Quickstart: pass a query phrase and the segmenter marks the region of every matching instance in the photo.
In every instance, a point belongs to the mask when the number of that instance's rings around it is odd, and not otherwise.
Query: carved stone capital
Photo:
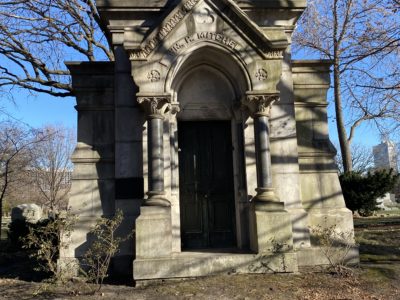
[[[252,117],[254,118],[262,116],[270,117],[270,111],[272,106],[274,102],[279,101],[279,92],[266,92],[262,93],[248,92],[245,97],[242,101],[242,105],[243,105],[249,110]]]
[[[141,106],[147,115],[147,118],[151,119],[154,118],[164,119],[165,118],[165,114],[171,109],[171,99],[169,95],[138,95],[137,97],[137,101]]]
[[[170,112],[172,115],[176,115],[179,111],[180,113],[180,107],[178,102],[173,102],[172,104],[171,102],[170,108]]]

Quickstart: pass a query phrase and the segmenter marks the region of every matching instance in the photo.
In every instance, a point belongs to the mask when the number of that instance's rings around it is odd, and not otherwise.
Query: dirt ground
[[[26,258],[3,255],[0,259],[0,299],[170,299],[316,299],[400,299],[400,217],[393,217],[389,219],[383,218],[355,220],[356,230],[356,239],[360,246],[361,265],[353,269],[353,275],[345,278],[323,272],[319,269],[312,269],[296,274],[262,274],[256,275],[242,274],[224,274],[202,278],[153,282],[146,286],[138,286],[134,287],[132,283],[104,285],[100,293],[93,295],[86,294],[89,290],[87,286],[77,282],[57,287],[52,286],[46,291],[35,296],[35,292],[44,289],[43,282],[34,282],[40,279],[40,274],[36,275],[28,269]]]

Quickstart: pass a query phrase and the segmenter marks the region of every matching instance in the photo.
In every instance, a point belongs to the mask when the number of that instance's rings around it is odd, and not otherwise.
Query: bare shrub
[[[126,240],[131,236],[120,237],[116,235],[116,232],[123,220],[123,214],[121,210],[118,210],[113,218],[110,219],[105,217],[99,218],[90,232],[94,237],[94,241],[84,255],[82,262],[82,267],[80,271],[84,279],[88,282],[92,282],[96,284],[98,289],[93,292],[99,292],[102,287],[104,279],[107,277],[112,257],[118,253],[121,242]]]
[[[348,260],[348,256],[350,251],[355,245],[353,241],[353,231],[347,231],[343,232],[337,228],[337,225],[333,225],[328,227],[323,227],[319,225],[310,228],[313,237],[317,245],[320,246],[322,252],[329,264],[328,271],[335,275],[343,277],[349,277],[353,275],[353,270],[349,266]]]

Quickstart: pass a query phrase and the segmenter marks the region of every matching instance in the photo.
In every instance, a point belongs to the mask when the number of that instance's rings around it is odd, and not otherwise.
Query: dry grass
[[[0,266],[0,299],[121,299],[255,299],[355,299],[400,299],[400,217],[391,216],[386,223],[385,218],[364,219],[360,222],[356,220],[356,240],[360,244],[361,262],[360,267],[354,269],[354,276],[346,278],[334,276],[326,273],[312,272],[297,274],[270,274],[248,275],[226,274],[202,278],[159,282],[146,286],[137,287],[118,285],[104,285],[103,295],[80,295],[75,283],[69,287],[54,287],[46,293],[36,296],[32,296],[41,284],[13,278],[18,274],[3,274],[4,267]],[[22,272],[30,272],[29,270],[22,268]],[[75,293],[67,292],[75,289]]]

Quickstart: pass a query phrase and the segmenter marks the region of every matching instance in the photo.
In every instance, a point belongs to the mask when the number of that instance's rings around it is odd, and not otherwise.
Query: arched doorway
[[[179,102],[180,110],[177,116],[178,142],[179,198],[181,244],[182,250],[209,248],[246,248],[248,243],[248,233],[247,210],[243,208],[248,204],[245,196],[245,175],[243,159],[244,148],[243,141],[243,125],[242,114],[240,110],[240,99],[242,95],[243,77],[237,65],[233,67],[233,59],[225,54],[210,48],[196,50],[180,69],[175,79],[175,101]]]

